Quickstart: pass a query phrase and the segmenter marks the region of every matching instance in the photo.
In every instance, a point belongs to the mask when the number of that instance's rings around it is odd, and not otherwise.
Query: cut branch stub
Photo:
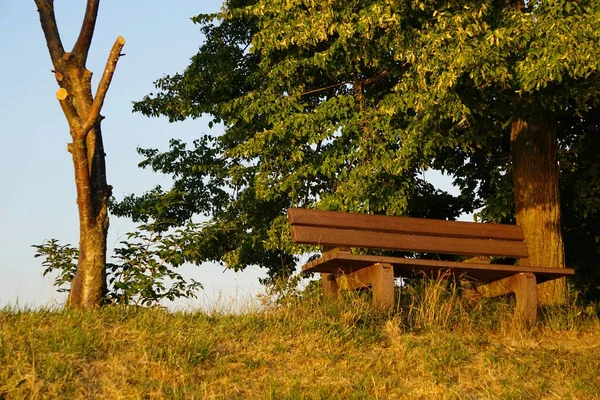
[[[78,131],[79,126],[73,126],[73,124],[78,124],[79,119],[77,114],[71,103],[67,99],[69,95],[68,91],[65,88],[61,88],[57,90],[56,95],[60,105],[70,125],[71,131],[74,132]]]
[[[110,53],[94,99],[89,113],[83,126],[78,123],[81,119],[72,105],[67,99],[69,95],[68,90],[62,87],[56,92],[56,96],[64,112],[68,119],[73,125],[71,128],[74,135],[80,137],[85,137],[94,126],[100,116],[100,112],[113,76],[118,61],[120,57],[121,51],[125,43],[125,39],[119,35],[113,46]],[[90,76],[92,72],[88,72]]]
[[[59,101],[65,100],[68,96],[68,93],[66,89],[62,88],[61,88],[56,92],[56,96]]]

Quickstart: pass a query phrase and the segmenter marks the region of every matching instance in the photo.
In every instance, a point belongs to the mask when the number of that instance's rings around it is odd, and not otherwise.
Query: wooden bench
[[[548,267],[489,264],[489,256],[523,259],[529,256],[523,233],[519,226],[511,225],[385,216],[290,208],[287,212],[294,243],[322,246],[324,251],[321,257],[303,266],[302,271],[321,273],[324,296],[336,296],[341,287],[350,290],[367,287],[372,289],[374,302],[384,307],[392,307],[394,303],[394,277],[408,277],[420,272],[424,276],[435,277],[442,273],[449,277],[475,282],[481,295],[492,297],[514,293],[516,297],[516,316],[528,323],[535,322],[537,311],[537,284],[562,277],[575,275],[574,269]],[[419,258],[353,254],[351,248],[381,249],[423,254],[449,254],[467,256],[469,262],[443,261]]]

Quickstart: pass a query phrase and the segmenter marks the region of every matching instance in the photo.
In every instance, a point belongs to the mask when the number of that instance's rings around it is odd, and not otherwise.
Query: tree
[[[206,135],[195,141],[191,149],[179,140],[171,140],[171,150],[163,154],[151,149],[139,151],[147,159],[139,165],[174,176],[174,185],[168,192],[159,187],[139,197],[131,195],[120,202],[113,202],[111,210],[116,215],[129,216],[138,221],[153,220],[156,226],[164,230],[183,225],[196,214],[212,217],[190,244],[193,248],[188,252],[194,256],[187,260],[198,264],[205,261],[225,262],[228,267],[237,270],[249,265],[258,265],[268,269],[270,275],[265,282],[271,282],[294,271],[295,258],[283,249],[266,246],[270,224],[282,215],[289,203],[286,199],[259,199],[255,194],[252,168],[247,168],[236,160],[223,156],[226,150],[261,126],[262,122],[258,119],[246,122],[230,123],[236,116],[224,108],[224,104],[260,85],[262,78],[257,68],[258,56],[246,51],[256,27],[255,18],[239,18],[216,23],[213,15],[200,15],[193,20],[200,25],[206,40],[185,73],[164,77],[155,84],[164,90],[152,99],[148,96],[147,101],[135,104],[134,109],[149,115],[165,115],[172,121],[195,118],[205,113],[213,115],[213,123],[224,122],[227,127],[227,134],[217,139]],[[253,1],[229,1],[229,7],[243,7]]]
[[[298,189],[295,183],[286,189],[268,196],[258,192],[256,178],[260,168],[259,162],[230,154],[238,145],[251,139],[254,133],[269,128],[274,117],[265,112],[260,115],[245,116],[231,103],[268,85],[268,75],[261,65],[262,53],[247,51],[258,28],[260,18],[247,14],[233,14],[228,18],[215,19],[214,14],[195,17],[207,39],[184,73],[165,77],[156,82],[159,93],[150,95],[134,105],[134,110],[153,116],[163,115],[174,121],[197,117],[202,114],[212,115],[213,123],[222,122],[226,132],[216,139],[208,135],[194,142],[192,150],[180,141],[171,141],[171,151],[163,153],[153,150],[139,150],[146,159],[140,165],[174,176],[174,188],[166,192],[158,188],[140,197],[131,196],[118,203],[114,203],[111,212],[144,221],[150,218],[163,222],[165,228],[182,224],[197,212],[211,217],[210,222],[205,228],[207,239],[197,249],[198,257],[195,262],[210,261],[224,262],[230,268],[241,269],[248,265],[258,265],[268,269],[269,277],[265,283],[272,282],[293,272],[296,252],[289,243],[285,210],[293,204],[311,206],[319,192],[330,191],[337,181],[331,176],[346,171],[347,167],[343,160],[345,148],[337,146],[328,151],[339,152],[336,163],[328,173],[317,173],[313,181],[306,179],[306,187]],[[414,214],[454,218],[460,214],[466,203],[435,190],[423,181],[412,177],[412,183],[406,185],[406,191],[411,193]],[[271,143],[264,157],[286,157],[290,144],[282,142],[276,145]],[[230,12],[254,5],[255,1],[230,1],[226,4]],[[332,85],[333,80],[321,75],[312,85],[319,90],[320,84]],[[323,91],[317,90],[310,95],[317,102]],[[395,191],[396,183],[390,182],[384,190]],[[317,153],[325,152],[330,146],[323,144]],[[334,84],[329,91],[334,93],[340,84]],[[357,94],[343,88],[348,94],[348,98]],[[370,206],[371,211],[381,212],[380,208]],[[430,207],[424,206],[428,202],[435,205]]]
[[[512,174],[516,222],[523,227],[530,252],[529,259],[521,261],[535,265],[564,267],[565,263],[560,215],[558,149],[559,141],[557,135],[562,120],[574,115],[587,114],[600,97],[598,88],[600,60],[596,45],[600,36],[592,27],[600,22],[598,2],[538,1],[508,3],[490,0],[470,7],[456,2],[447,2],[443,8],[430,9],[432,17],[417,42],[423,49],[414,57],[411,78],[403,81],[402,90],[415,89],[419,80],[428,82],[430,90],[418,90],[409,107],[423,109],[422,115],[435,112],[436,102],[443,102],[445,111],[437,112],[437,118],[446,123],[455,120],[463,123],[467,135],[477,125],[485,125],[486,119],[480,120],[472,113],[474,97],[479,99],[479,107],[487,109],[486,120],[499,120],[510,127],[510,162],[503,168]],[[566,286],[563,280],[543,285],[540,291],[541,300],[547,303],[563,303],[566,299]],[[427,141],[429,129],[423,129],[425,124],[420,121],[421,136]],[[503,135],[508,134],[508,129],[503,129]]]
[[[597,107],[600,90],[598,42],[599,4],[593,1],[534,1],[512,4],[503,0],[487,0],[474,4],[457,1],[405,1],[319,2],[258,0],[229,2],[218,17],[220,24],[210,24],[208,17],[199,18],[210,36],[185,72],[156,82],[161,93],[147,97],[134,108],[148,115],[167,115],[172,121],[207,113],[226,126],[224,135],[211,141],[209,162],[195,163],[194,158],[185,155],[180,142],[167,153],[145,151],[145,165],[177,176],[183,205],[194,180],[217,183],[209,174],[192,174],[194,164],[206,172],[206,166],[220,163],[219,176],[237,196],[225,196],[221,206],[244,221],[263,216],[257,204],[267,204],[272,214],[260,219],[259,228],[241,223],[240,237],[257,236],[264,248],[292,253],[299,250],[289,246],[283,211],[289,205],[364,212],[453,218],[460,213],[480,208],[481,220],[517,222],[523,226],[534,264],[564,267],[559,204],[557,155],[579,167],[583,162],[574,155],[590,156],[575,145]],[[421,172],[432,167],[451,174],[462,193],[456,198],[435,190],[420,179]],[[564,301],[564,283],[547,294],[547,301]],[[134,215],[144,202],[131,199],[121,211]],[[178,166],[169,170],[166,161],[176,157]],[[197,147],[189,153],[208,155],[208,150]],[[219,212],[212,217],[217,225],[224,220]],[[579,203],[571,196],[566,202],[569,206]],[[203,193],[211,199],[212,188]]]
[[[89,308],[99,306],[106,292],[106,240],[109,223],[107,206],[111,191],[106,179],[105,156],[102,139],[100,111],[110,84],[125,41],[123,37],[119,36],[111,49],[105,69],[94,97],[91,86],[92,72],[86,69],[86,63],[95,27],[98,12],[99,0],[88,0],[79,36],[71,52],[65,51],[59,33],[55,18],[53,0],[35,0],[38,10],[41,24],[54,69],[53,73],[60,88],[56,94],[69,126],[72,142],[68,144],[68,150],[72,156],[74,168],[80,226],[79,257],[68,300],[68,306]]]

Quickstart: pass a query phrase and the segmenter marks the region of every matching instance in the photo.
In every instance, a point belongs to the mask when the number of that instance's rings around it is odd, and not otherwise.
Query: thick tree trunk
[[[109,224],[107,204],[111,188],[107,184],[104,159],[105,157],[102,140],[99,120],[95,129],[89,132],[86,138],[76,139],[70,148],[73,156],[77,194],[77,203],[79,212],[80,226],[79,258],[77,271],[71,286],[68,302],[69,306],[89,308],[99,306],[106,293],[106,267],[107,235]]]
[[[514,118],[511,131],[511,150],[513,181],[517,224],[522,227],[529,250],[529,258],[520,260],[524,265],[565,268],[564,249],[560,218],[559,179],[559,168],[557,162],[557,147],[556,124],[550,121],[530,123],[521,118]],[[543,304],[564,304],[567,299],[566,282],[564,278],[539,285],[539,301]]]
[[[85,14],[79,36],[71,52],[65,52],[63,47],[55,20],[53,0],[35,0],[40,16],[40,20],[53,65],[56,80],[60,87],[56,95],[68,122],[72,140],[68,147],[73,159],[80,225],[79,259],[77,271],[72,283],[67,306],[90,308],[100,306],[106,292],[106,268],[107,234],[109,224],[107,206],[111,191],[106,179],[105,156],[100,125],[102,118],[99,113],[101,109],[125,40],[119,36],[112,48],[95,96],[92,95],[91,82],[92,74],[85,66],[94,30],[98,10],[99,0],[88,0]]]
[[[107,234],[109,225],[107,205],[111,188],[107,183],[104,151],[101,130],[101,117],[96,118],[95,125],[84,135],[76,129],[82,125],[81,121],[87,121],[94,111],[93,106],[94,100],[91,89],[91,72],[80,66],[75,58],[71,63],[69,58],[60,69],[65,78],[60,87],[68,93],[64,99],[59,99],[64,110],[74,110],[76,115],[67,115],[73,141],[69,147],[73,160],[80,225],[79,259],[77,271],[72,283],[67,305],[87,308],[99,306],[106,294],[106,266]]]
[[[81,229],[80,238],[80,257],[76,274],[71,284],[67,305],[73,307],[93,308],[101,305],[106,293],[107,288],[106,279],[106,234],[107,230],[104,227],[98,226],[85,231]],[[108,219],[105,225],[108,226]]]

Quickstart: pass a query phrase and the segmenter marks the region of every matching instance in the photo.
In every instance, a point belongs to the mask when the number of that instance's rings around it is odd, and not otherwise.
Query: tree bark
[[[515,115],[511,129],[511,154],[516,218],[517,224],[522,227],[529,252],[529,258],[520,260],[525,265],[565,268],[564,245],[560,217],[559,178],[559,168],[557,160],[557,141],[556,122],[550,120],[530,122],[520,115]],[[538,298],[540,304],[564,304],[567,300],[567,289],[565,277],[539,285]],[[525,0],[511,0],[514,8],[519,11],[525,10]],[[516,98],[515,105],[519,106],[520,100]]]
[[[531,123],[518,116],[513,120],[511,132],[511,151],[514,194],[517,224],[522,227],[529,252],[529,258],[520,260],[523,265],[565,268],[564,249],[560,217],[559,178],[559,169],[557,161],[557,145],[556,122],[548,121]],[[563,278],[538,285],[540,304],[564,304],[567,300],[566,280]]]
[[[80,226],[79,256],[77,271],[72,283],[67,305],[74,307],[92,308],[100,306],[107,290],[106,277],[106,267],[107,235],[109,224],[107,205],[112,191],[106,180],[105,154],[102,140],[100,112],[125,40],[119,36],[112,48],[103,74],[94,98],[92,93],[91,84],[92,73],[85,66],[94,30],[98,10],[99,0],[88,0],[84,18],[78,39],[72,51],[65,52],[61,41],[54,14],[53,0],[35,0],[40,16],[41,24],[54,68],[55,77],[60,87],[56,95],[69,125],[72,142],[67,147],[72,156],[74,168]]]

